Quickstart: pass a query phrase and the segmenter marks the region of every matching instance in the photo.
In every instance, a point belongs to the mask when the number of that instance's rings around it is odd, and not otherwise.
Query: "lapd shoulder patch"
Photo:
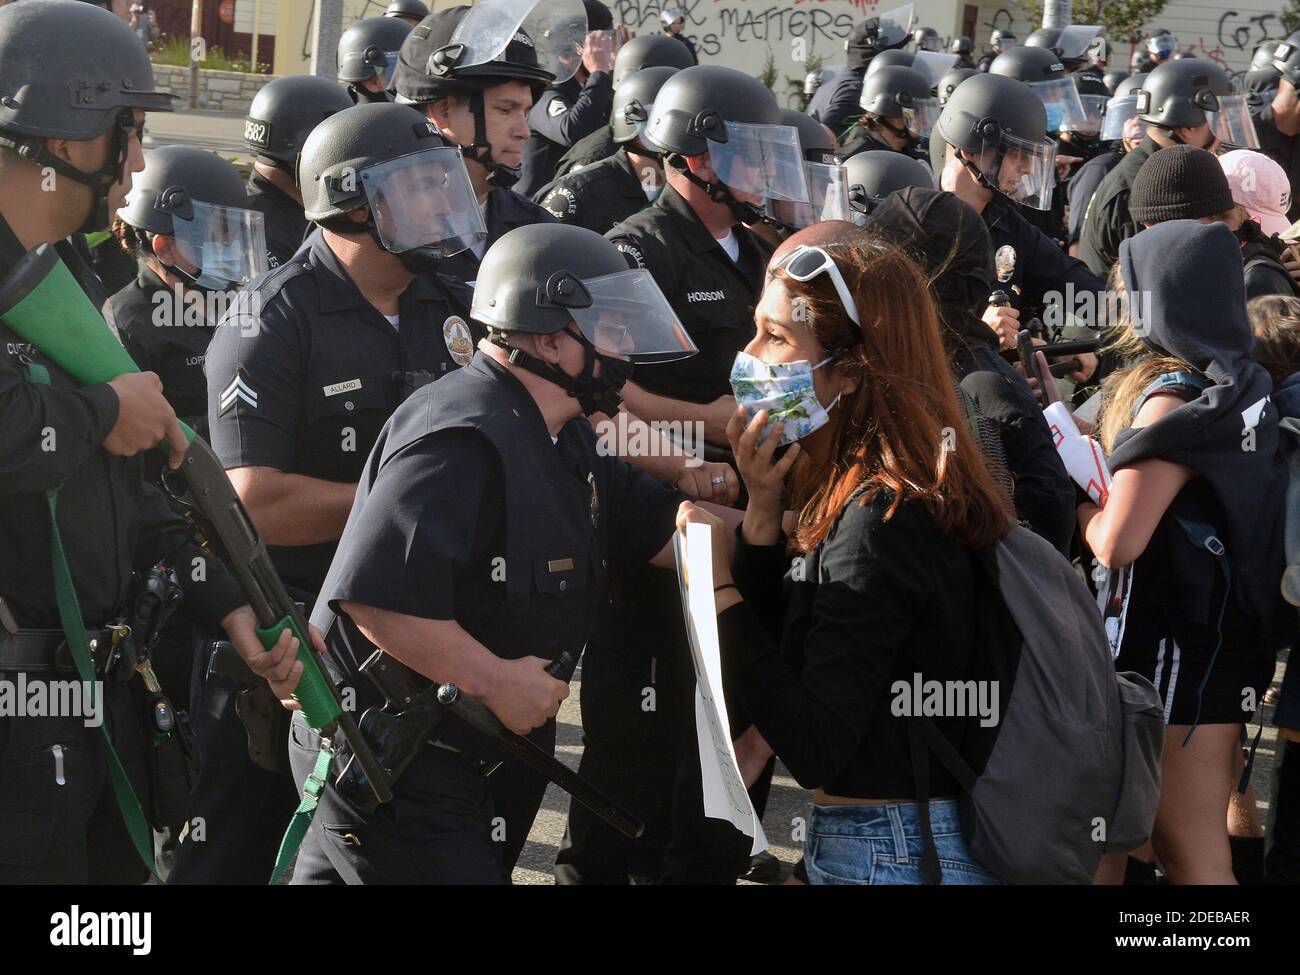
[[[562,221],[573,218],[577,211],[577,200],[575,194],[566,187],[556,187],[541,201],[541,206],[558,219]]]
[[[634,262],[635,267],[642,269],[646,269],[646,263],[643,255],[639,248],[633,244],[625,241],[616,241],[616,247],[629,261]]]
[[[458,366],[465,366],[472,360],[474,351],[474,343],[468,326],[464,319],[459,316],[451,315],[445,321],[443,327],[443,335],[445,344],[449,353]]]
[[[256,409],[258,404],[258,395],[249,382],[241,366],[237,371],[233,380],[220,394],[219,403],[219,415],[224,415],[241,400],[250,408]]]

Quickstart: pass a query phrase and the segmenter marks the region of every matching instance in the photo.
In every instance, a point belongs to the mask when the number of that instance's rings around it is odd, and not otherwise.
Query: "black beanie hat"
[[[1159,223],[1176,219],[1199,219],[1232,210],[1235,205],[1227,178],[1217,158],[1206,150],[1185,145],[1179,145],[1155,152],[1141,167],[1132,185],[1129,206],[1131,217],[1140,223]]]

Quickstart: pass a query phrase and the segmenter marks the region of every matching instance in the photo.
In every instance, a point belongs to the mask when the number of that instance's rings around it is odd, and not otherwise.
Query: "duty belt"
[[[12,633],[0,628],[0,672],[36,672],[76,673],[76,665],[62,630],[50,629],[22,629]],[[86,630],[96,675],[105,676],[115,671],[121,663],[126,663],[128,671],[134,670],[135,661],[124,658],[134,656],[129,646],[130,628],[124,625],[110,625],[104,628]]]

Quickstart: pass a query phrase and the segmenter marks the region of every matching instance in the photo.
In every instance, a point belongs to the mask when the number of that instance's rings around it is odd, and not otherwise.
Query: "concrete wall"
[[[244,113],[259,90],[272,78],[268,75],[201,69],[199,85],[199,107],[204,109]],[[158,86],[180,96],[182,100],[179,104],[184,107],[187,103],[189,88],[189,68],[154,64],[154,73]]]

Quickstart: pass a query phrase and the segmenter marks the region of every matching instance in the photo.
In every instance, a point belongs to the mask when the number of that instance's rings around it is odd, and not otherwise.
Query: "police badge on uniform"
[[[1011,279],[1017,262],[1017,254],[1014,248],[1007,243],[998,248],[995,254],[995,267],[999,283],[1005,283]]]
[[[467,324],[463,318],[454,315],[447,318],[442,329],[445,343],[448,351],[458,366],[465,366],[471,361],[474,351],[473,339]]]

